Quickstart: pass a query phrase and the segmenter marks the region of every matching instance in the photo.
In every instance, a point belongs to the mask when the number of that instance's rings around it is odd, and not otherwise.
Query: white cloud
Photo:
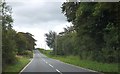
[[[67,26],[71,26],[71,23],[66,22],[66,23],[61,24],[54,27],[53,31],[57,32],[58,35],[59,33],[64,31],[63,27],[64,28],[65,27],[66,29]]]
[[[46,45],[45,40],[44,34],[47,32],[46,30],[35,27],[31,28],[30,26],[30,28],[24,27],[20,27],[14,26],[13,28],[18,32],[28,32],[34,35],[33,37],[37,40],[36,42],[37,46],[35,47],[41,47],[41,45]],[[42,46],[42,48],[46,48],[44,47]],[[49,49],[48,46],[47,49]]]
[[[49,49],[47,45],[46,44],[44,34],[49,32],[51,30],[56,31],[58,33],[62,31],[63,31],[63,27],[67,27],[65,26],[70,24],[66,21],[66,17],[60,12],[62,12],[60,6],[61,8],[61,5],[64,0],[58,0],[56,3],[56,0],[49,0],[49,3],[48,0],[16,0],[18,1],[14,0],[7,0],[8,4],[12,7],[13,11],[13,14],[12,15],[14,20],[13,27],[16,31],[21,32],[28,32],[34,35],[34,38],[38,41],[36,42],[37,46],[35,47],[40,47],[44,48]]]
[[[5,0],[8,2],[29,2],[33,3],[44,2],[66,2],[66,0]]]

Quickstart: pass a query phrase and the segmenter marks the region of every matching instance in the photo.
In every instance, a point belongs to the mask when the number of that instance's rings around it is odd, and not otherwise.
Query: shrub
[[[24,54],[27,58],[28,57],[32,58],[33,56],[33,52],[31,51],[27,50],[23,52],[23,56]]]

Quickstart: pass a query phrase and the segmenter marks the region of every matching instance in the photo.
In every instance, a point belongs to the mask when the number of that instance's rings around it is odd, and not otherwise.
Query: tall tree
[[[63,3],[62,7],[62,11],[65,15],[67,18],[68,22],[72,22],[77,33],[78,40],[79,44],[79,54],[81,57],[82,59],[82,55],[84,58],[85,55],[88,56],[88,57],[91,56],[93,60],[101,61],[102,59],[102,62],[117,62],[118,58],[118,52],[117,54],[119,47],[119,36],[120,26],[118,25],[119,23],[119,15],[120,3],[115,2],[107,3],[74,3],[76,2],[72,3],[66,2],[67,3]],[[114,31],[114,35],[112,34]],[[85,54],[84,57],[83,54],[84,54]]]
[[[13,20],[11,16],[11,9],[4,1],[2,4],[2,59],[3,57],[2,61],[3,63],[2,62],[3,66],[3,67],[7,64],[14,63],[16,59],[15,60],[16,48],[16,44],[14,39],[15,37],[16,31],[12,29],[12,25],[11,27]]]
[[[51,48],[53,48],[54,53],[56,54],[56,37],[57,39],[56,35],[57,36],[56,32],[50,31],[50,32],[45,34],[46,38],[47,45]]]

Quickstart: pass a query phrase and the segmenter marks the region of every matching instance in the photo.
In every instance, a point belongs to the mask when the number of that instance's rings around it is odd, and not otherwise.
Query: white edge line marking
[[[53,67],[50,63],[49,66],[51,66],[53,69]]]
[[[57,61],[68,65],[69,65],[79,68],[86,70],[93,72],[98,72],[93,70],[89,69],[88,69],[78,66],[67,63],[63,62],[59,60],[54,59]]]
[[[62,74],[57,68],[56,71],[60,73],[61,74]]]
[[[24,72],[22,71],[26,69],[24,68],[27,68],[29,64],[33,61],[34,55],[33,53],[33,57],[31,61],[21,70],[19,74],[22,72]]]
[[[61,61],[56,59],[53,60],[55,60],[62,63],[73,66],[79,68],[86,70],[93,72],[98,72],[90,69],[88,69],[78,66],[67,63]],[[42,53],[42,55],[43,55],[43,54]],[[46,55],[46,57],[47,57],[47,56]],[[51,59],[52,59],[52,58],[51,57]]]

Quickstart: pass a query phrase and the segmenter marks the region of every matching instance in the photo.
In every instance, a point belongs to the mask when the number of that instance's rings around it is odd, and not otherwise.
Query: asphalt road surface
[[[33,59],[30,64],[27,64],[29,65],[25,67],[20,74],[51,74],[49,73],[54,74],[99,74],[101,73],[91,71],[91,70],[86,69],[72,65],[64,63],[60,61],[53,59],[49,58],[41,53],[37,50],[34,50],[34,55]]]

